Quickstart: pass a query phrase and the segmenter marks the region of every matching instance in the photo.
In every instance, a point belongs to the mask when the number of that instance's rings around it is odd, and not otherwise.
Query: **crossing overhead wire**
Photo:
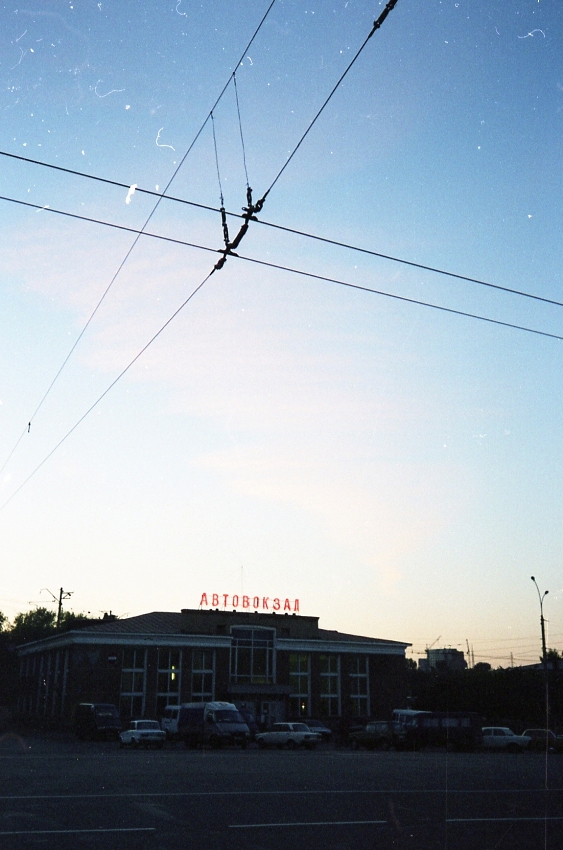
[[[216,168],[219,189],[220,203],[220,211],[222,226],[223,237],[225,246],[225,254],[228,253],[230,241],[229,234],[228,225],[224,203],[219,165],[217,142],[215,130],[215,121],[213,112],[210,112],[211,118],[212,129],[214,148]]]
[[[237,255],[239,259],[264,266],[322,281],[386,297],[399,301],[426,307],[447,313],[474,319],[509,328],[563,341],[563,335],[558,335],[519,325],[502,321],[424,301],[407,297],[329,277],[253,258]]]
[[[474,319],[497,325],[554,339],[563,340],[563,336],[520,325],[515,324],[419,300],[333,278],[255,258],[233,253],[232,256],[243,261],[286,272],[378,295],[400,301],[438,310],[443,312]],[[125,231],[166,242],[222,255],[222,257],[214,267],[213,271],[218,270],[224,264],[225,250],[205,246],[179,239],[145,231],[137,230],[131,227],[55,209],[50,207],[46,208],[33,203],[0,196],[0,200],[8,201],[37,210],[61,215],[82,221]],[[560,302],[548,302],[562,306]]]
[[[381,26],[388,15],[394,8],[398,0],[389,0],[381,14],[374,22],[372,28],[362,44],[352,59],[311,121],[295,147],[286,161],[263,196],[262,201],[266,198],[272,189],[276,184],[292,160],[311,130],[330,101],[374,34]]]
[[[262,198],[258,202],[252,203],[252,191],[247,181],[247,206],[244,210],[243,223],[235,239],[230,243],[221,189],[213,115],[213,111],[229,85],[231,79],[235,80],[235,71],[231,75],[207,117],[173,173],[162,194],[164,196],[202,132],[209,118],[212,122],[221,201],[221,212],[225,245],[223,255],[206,278],[141,351],[67,434],[15,492],[8,501],[10,501],[83,420],[162,331],[216,270],[222,268],[228,256],[233,253],[248,230],[250,220],[261,211],[267,196],[282,175],[304,140],[322,113],[335,92],[373,35],[396,4],[398,0],[389,0],[381,15],[374,23],[372,29],[356,54],[311,122],[295,148]],[[157,199],[154,206],[92,313],[30,420],[27,427],[28,432],[33,419],[42,405],[109,291],[161,202],[162,196]],[[237,65],[241,63],[251,44],[266,18],[275,1],[271,0],[270,4]]]
[[[562,341],[563,336],[478,315],[411,298],[406,297],[341,280],[245,256],[234,254],[236,258],[244,262],[248,262],[316,280],[330,283],[416,305],[463,317],[475,319],[500,326]],[[205,284],[216,270],[221,267],[220,260],[202,281],[151,338],[64,436],[32,471],[22,483],[0,507],[1,512],[71,435],[150,346]],[[140,235],[157,238],[215,253],[225,253],[217,250],[146,232],[137,231]],[[39,209],[36,205],[18,201],[19,203]],[[114,227],[111,223],[99,221],[94,222]],[[84,217],[69,214],[73,217],[84,219]],[[49,208],[48,212],[59,212]]]
[[[563,307],[563,302],[553,299],[465,275],[448,270],[416,262],[355,245],[286,226],[263,219],[253,218],[254,223],[294,235],[310,239],[326,244],[440,275],[510,294],[559,307]],[[128,190],[131,184],[119,182],[35,160],[22,156],[0,151],[0,156],[5,156],[47,168],[54,169]],[[211,212],[220,212],[219,208],[172,196],[165,196],[155,191],[137,187],[136,193],[159,197],[164,200],[186,205]],[[103,224],[134,233],[141,233],[141,231],[128,227],[114,224],[87,217],[50,209],[55,212],[82,220]],[[37,209],[45,208],[7,197],[0,196],[0,200],[17,203]],[[225,211],[226,216],[241,219],[245,218],[243,214]],[[157,234],[149,234],[155,238]]]
[[[224,200],[222,191],[221,178],[220,174],[218,154],[216,134],[215,129],[215,121],[213,111],[210,114],[212,129],[214,148],[215,159],[220,199],[221,204],[221,208],[224,208]]]
[[[249,187],[249,179],[247,167],[246,154],[243,133],[238,92],[236,73],[233,76],[233,80],[234,86],[236,103],[238,119],[239,129],[241,141],[243,160],[246,182],[246,186]]]
[[[157,200],[155,204],[110,281],[62,363],[10,453],[2,468],[6,466],[26,432],[30,430],[31,424],[72,356],[75,350],[128,259],[138,243],[139,239],[157,210],[162,200],[193,148],[203,131],[212,112],[221,100],[232,80],[235,72],[233,71],[221,90],[209,113],[203,122],[168,181],[162,194]],[[269,5],[236,63],[235,68],[240,66],[277,0],[270,0]]]
[[[104,391],[58,442],[11,495],[0,507],[0,511],[4,509],[50,458],[63,444],[111,390],[161,334],[207,282],[214,272],[214,267],[207,275],[167,320],[109,385]]]

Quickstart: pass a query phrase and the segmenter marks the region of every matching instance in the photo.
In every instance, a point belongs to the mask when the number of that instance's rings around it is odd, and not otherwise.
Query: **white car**
[[[310,749],[315,748],[319,740],[321,740],[321,735],[313,732],[309,728],[305,723],[297,722],[288,722],[284,723],[275,723],[270,731],[262,732],[257,733],[255,738],[257,743],[260,748],[264,748],[268,746],[275,746],[279,748],[287,747],[289,749],[294,749],[298,747],[304,747]]]
[[[526,749],[531,741],[531,737],[524,735],[516,735],[509,727],[483,727],[482,731],[483,735],[483,747],[487,749],[496,750],[504,750],[510,752],[520,752]]]
[[[159,723],[155,720],[133,720],[128,729],[120,733],[120,747],[130,746],[135,747],[144,746],[142,747],[155,746],[162,749],[166,736],[166,732],[160,728]]]

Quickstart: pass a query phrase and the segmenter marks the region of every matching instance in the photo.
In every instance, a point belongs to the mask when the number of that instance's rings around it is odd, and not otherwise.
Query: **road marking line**
[[[250,828],[263,828],[286,827],[321,826],[354,825],[384,825],[388,822],[384,820],[368,820],[364,821],[346,821],[316,822],[266,823],[250,824],[239,824],[229,825],[229,828],[239,828],[243,829]]]
[[[54,830],[31,830],[9,831],[1,831],[0,836],[32,835],[67,834],[79,834],[86,833],[90,834],[109,833],[122,833],[155,832],[156,828],[98,828],[94,829],[76,829]]]
[[[486,794],[545,794],[546,788],[513,789],[479,789],[473,790],[451,789],[363,789],[347,790],[337,789],[315,790],[228,791],[126,792],[90,794],[18,795],[0,795],[0,801],[19,800],[17,801],[59,799],[63,800],[133,798],[138,797],[158,798],[163,797],[218,797],[241,796],[278,796],[346,795],[370,794],[391,796],[395,795],[418,794],[422,795],[435,794],[457,795]],[[547,792],[552,793],[562,792],[563,788],[549,788]]]
[[[504,822],[527,821],[558,821],[563,820],[563,816],[537,816],[535,817],[509,817],[487,818],[456,818],[446,819],[446,823],[471,823],[494,822]]]

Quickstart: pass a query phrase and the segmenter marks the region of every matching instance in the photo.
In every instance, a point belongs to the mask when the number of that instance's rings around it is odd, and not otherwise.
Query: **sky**
[[[296,151],[299,141],[372,28],[385,4],[355,0],[274,0],[259,1],[44,0],[25,6],[0,4],[0,223],[3,235],[0,251],[0,609],[10,618],[69,590],[68,608],[97,616],[108,610],[121,616],[198,607],[203,592],[299,598],[301,614],[318,616],[323,628],[408,642],[415,660],[431,645],[457,647],[494,666],[535,662],[540,652],[539,598],[530,575],[544,592],[549,645],[563,650],[562,417],[563,259],[562,255],[563,7],[555,0],[400,0],[370,40]],[[219,206],[238,214],[246,204],[247,175],[255,201],[272,188],[238,249],[210,278],[100,401],[96,401],[208,275],[220,255],[179,243],[220,251],[223,239]],[[503,287],[496,289],[267,226],[261,221]],[[134,233],[53,213],[52,209],[136,230],[142,228],[158,198],[126,187],[162,193],[175,174],[166,194],[213,209],[162,199],[145,230],[164,239]],[[119,187],[12,158],[7,153],[117,182]],[[250,262],[243,257],[306,272],[315,278]],[[230,217],[231,241],[241,221]]]

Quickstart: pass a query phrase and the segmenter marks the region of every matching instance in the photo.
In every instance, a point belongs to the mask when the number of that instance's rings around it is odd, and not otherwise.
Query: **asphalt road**
[[[122,850],[296,850],[384,850],[388,848],[428,850],[555,850],[563,848],[563,756],[531,754],[449,754],[444,752],[392,753],[321,749],[314,751],[192,751],[170,743],[162,751],[121,751],[115,743],[77,742],[67,735],[21,736],[9,735],[0,739],[0,847],[9,850],[24,848]]]

